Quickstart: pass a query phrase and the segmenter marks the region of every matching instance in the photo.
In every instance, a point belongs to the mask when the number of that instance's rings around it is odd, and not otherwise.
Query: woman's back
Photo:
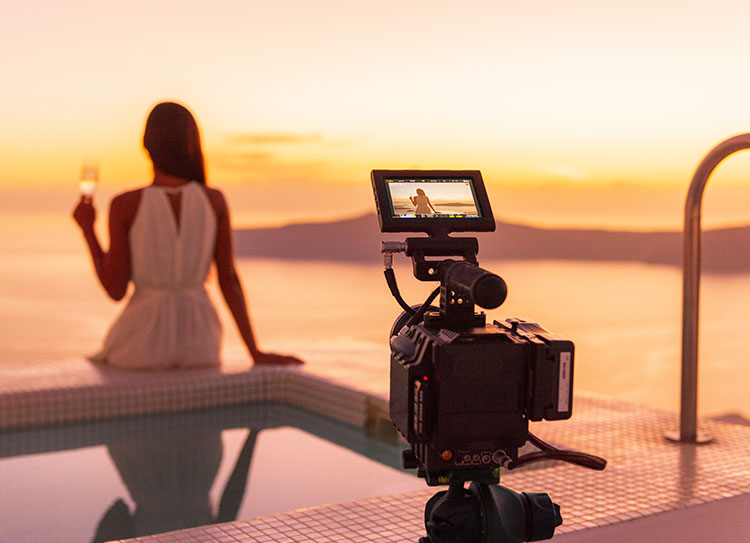
[[[217,315],[204,287],[214,253],[217,229],[216,216],[203,187],[194,181],[175,187],[152,185],[141,190],[137,209],[129,231],[130,258],[135,292],[122,313],[109,330],[102,352],[94,358],[120,367],[139,368],[161,368],[215,365],[219,364],[221,328]],[[179,202],[176,211],[170,202],[170,196]]]
[[[176,290],[202,287],[206,279],[214,253],[217,223],[215,213],[202,187],[198,183],[192,182],[176,187],[168,187],[153,185],[142,189],[138,209],[129,232],[132,273],[132,279],[137,289],[163,289]],[[170,194],[177,199],[179,213],[176,213],[170,202]]]

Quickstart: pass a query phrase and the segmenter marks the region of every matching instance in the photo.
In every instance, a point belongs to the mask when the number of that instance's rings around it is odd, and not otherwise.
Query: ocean
[[[480,261],[481,266],[502,276],[510,288],[507,302],[489,313],[490,320],[517,316],[537,321],[549,330],[567,337],[576,343],[574,388],[675,410],[679,407],[681,300],[681,270],[675,267],[627,263],[552,261]],[[257,336],[263,348],[296,353],[307,361],[310,369],[331,373],[362,387],[388,392],[388,333],[400,309],[389,293],[379,265],[330,262],[245,259],[237,261]],[[97,283],[87,254],[73,223],[66,217],[5,214],[0,221],[0,248],[4,256],[0,263],[0,364],[24,364],[35,360],[94,353],[123,304],[110,301]],[[705,274],[702,281],[699,398],[700,415],[713,415],[732,411],[750,414],[750,368],[745,360],[750,348],[750,310],[750,274],[719,275]],[[243,356],[243,347],[216,286],[215,277],[209,278],[209,289],[224,324],[224,354],[228,357]],[[396,269],[402,293],[410,304],[421,303],[434,286],[414,280],[408,260],[399,254]]]

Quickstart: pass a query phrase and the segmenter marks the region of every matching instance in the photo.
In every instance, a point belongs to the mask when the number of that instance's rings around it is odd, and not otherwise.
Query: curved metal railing
[[[701,161],[694,174],[688,191],[685,205],[683,239],[683,301],[682,324],[682,361],[680,423],[679,435],[668,434],[668,438],[682,442],[695,443],[706,443],[711,437],[697,430],[698,347],[699,327],[699,291],[701,267],[701,207],[704,188],[711,174],[724,159],[738,151],[750,148],[750,132],[732,137],[718,144]]]

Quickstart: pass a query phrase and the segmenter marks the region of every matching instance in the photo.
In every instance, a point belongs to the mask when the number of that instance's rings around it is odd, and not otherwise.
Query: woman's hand
[[[254,363],[257,365],[301,365],[305,362],[292,355],[287,355],[267,352],[257,351],[253,356]]]
[[[93,229],[93,226],[96,219],[96,211],[90,199],[81,196],[81,199],[73,212],[73,218],[78,225],[85,231],[88,229]]]

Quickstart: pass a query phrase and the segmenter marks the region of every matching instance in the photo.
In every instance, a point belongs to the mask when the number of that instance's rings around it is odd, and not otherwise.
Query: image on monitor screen
[[[396,179],[385,179],[390,199],[392,217],[405,219],[412,218],[453,218],[457,219],[481,217],[471,179],[409,179],[400,178]]]

